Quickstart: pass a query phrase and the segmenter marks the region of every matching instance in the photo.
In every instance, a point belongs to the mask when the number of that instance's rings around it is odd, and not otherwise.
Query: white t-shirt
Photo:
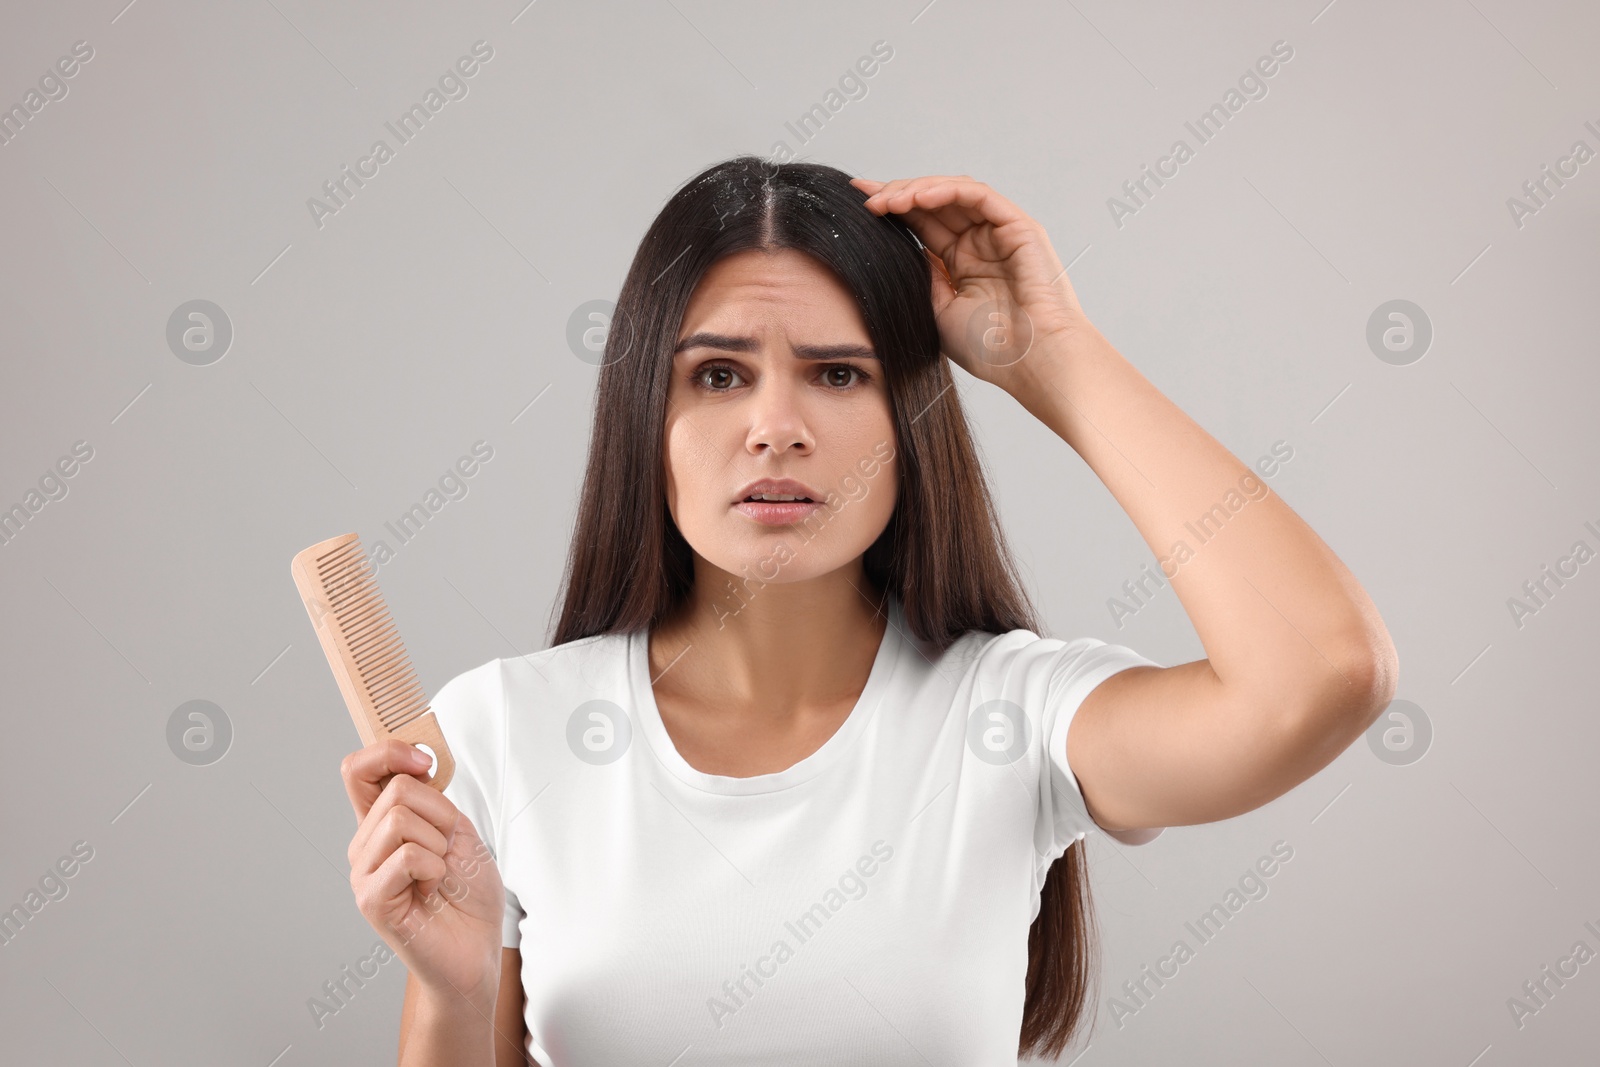
[[[470,818],[494,854],[508,893],[501,944],[520,948],[530,1054],[545,1067],[694,1067],[767,1064],[1010,1065],[1017,1063],[1029,932],[1049,865],[1093,826],[1065,755],[1067,727],[1082,699],[1103,679],[1129,666],[1157,664],[1126,647],[1084,637],[1067,643],[1018,629],[1002,635],[970,631],[940,655],[912,637],[897,599],[890,597],[889,623],[859,700],[840,728],[817,751],[783,771],[740,779],[697,772],[675,750],[653,699],[644,632],[593,636],[522,657],[493,660],[450,679],[431,704],[457,764],[445,794]]]

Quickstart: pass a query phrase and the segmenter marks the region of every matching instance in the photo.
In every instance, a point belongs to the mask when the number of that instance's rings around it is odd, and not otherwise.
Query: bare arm
[[[454,1012],[426,995],[420,983],[408,973],[402,1009],[399,1043],[399,1067],[422,1067],[429,1064],[492,1063],[494,1067],[524,1067],[533,1062],[524,1055],[526,1033],[524,1017],[525,999],[520,974],[520,951],[514,948],[503,948],[501,978],[491,1023],[478,1009],[459,1002]],[[408,1057],[408,1045],[414,1036],[417,1040]],[[491,1040],[493,1059],[488,1058]]]
[[[1068,727],[1067,753],[1092,817],[1115,833],[1220,820],[1265,804],[1324,767],[1378,716],[1395,691],[1398,668],[1393,642],[1365,591],[1323,541],[1249,470],[1142,376],[1088,321],[1043,227],[990,187],[965,175],[929,175],[888,181],[853,178],[868,211],[898,214],[923,242],[930,260],[932,300],[943,352],[972,375],[1003,388],[1082,456],[1121,505],[1158,558],[1186,540],[1192,553],[1170,579],[1208,654],[1205,659],[1168,668],[1134,667],[1113,675],[1087,696]],[[1202,544],[1187,526],[1209,515],[1215,523]]]
[[[1361,585],[1314,531],[1259,478],[1160,392],[1085,320],[1078,329],[1051,338],[1036,360],[1030,386],[1013,394],[1082,456],[1123,507],[1152,551],[1177,569],[1168,579],[1201,639],[1208,658],[1170,668],[1131,668],[1108,679],[1087,696],[1068,730],[1068,756],[1093,817],[1108,831],[1195,824],[1233,817],[1272,801],[1325,766],[1363,732],[1393,696],[1398,670],[1396,653],[1382,620]],[[1193,555],[1173,551],[1182,541]]]

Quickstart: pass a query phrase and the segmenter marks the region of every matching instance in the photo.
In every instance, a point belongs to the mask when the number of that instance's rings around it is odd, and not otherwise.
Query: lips
[[[784,478],[780,479],[764,478],[749,483],[740,490],[732,503],[736,505],[749,501],[758,494],[774,494],[801,497],[805,500],[784,503],[798,504],[808,502],[815,504],[823,501],[823,494],[802,482],[792,479]]]
[[[802,522],[824,505],[819,502],[804,502],[798,501],[786,502],[746,501],[736,502],[732,508],[763,526],[786,526]]]

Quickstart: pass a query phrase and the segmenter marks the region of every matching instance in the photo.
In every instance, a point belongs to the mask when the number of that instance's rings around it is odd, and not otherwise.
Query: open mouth
[[[795,497],[784,499],[770,499],[768,494],[757,494],[735,503],[734,508],[751,520],[764,526],[777,527],[788,526],[807,520],[821,505],[819,501],[806,497]]]
[[[750,503],[816,503],[811,498],[803,496],[772,494],[755,494],[745,498],[743,502]]]

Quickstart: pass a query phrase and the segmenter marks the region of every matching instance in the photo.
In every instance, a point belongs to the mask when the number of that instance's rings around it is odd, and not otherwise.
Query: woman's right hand
[[[352,886],[359,910],[425,989],[445,995],[453,991],[492,1012],[501,973],[501,926],[506,896],[497,866],[470,820],[441,792],[412,775],[425,775],[432,761],[416,747],[390,737],[348,754],[341,764],[341,774],[359,823],[348,850]]]

